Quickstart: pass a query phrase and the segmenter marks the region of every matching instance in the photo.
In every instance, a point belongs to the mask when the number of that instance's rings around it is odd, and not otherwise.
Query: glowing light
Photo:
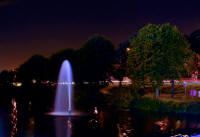
[[[62,85],[72,85],[74,83],[72,82],[60,82],[57,84]]]
[[[187,85],[187,82],[184,82],[184,87],[188,86]]]
[[[198,96],[200,99],[200,91],[198,91]]]
[[[161,131],[165,131],[166,130],[168,126],[167,121],[163,120],[164,121],[158,121],[154,123],[159,126]]]
[[[193,96],[191,97],[196,96],[197,92],[196,90],[192,89],[191,88],[190,95]]]
[[[20,82],[13,82],[13,84],[12,82],[13,86],[17,87],[21,87],[22,85],[22,83]]]
[[[125,49],[128,51],[130,51],[130,48]]]
[[[94,112],[94,114],[98,114],[98,110],[97,107],[95,107]]]
[[[33,85],[34,84],[37,82],[34,78],[32,81]]]

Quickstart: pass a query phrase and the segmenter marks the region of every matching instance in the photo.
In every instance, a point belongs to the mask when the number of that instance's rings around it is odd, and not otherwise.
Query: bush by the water
[[[161,101],[157,99],[153,98],[145,97],[141,97],[144,95],[144,91],[141,90],[141,89],[137,91],[137,92],[130,87],[115,87],[111,89],[110,90],[111,95],[107,96],[107,103],[108,101],[110,105],[113,105],[119,108],[123,108],[138,109],[148,111],[162,112],[179,113],[196,114],[200,114],[200,102],[184,102],[166,101]]]
[[[133,100],[131,103],[130,108],[135,109],[139,109],[147,111],[151,111],[164,112],[181,113],[194,114],[200,114],[200,104],[199,102],[193,103],[195,102],[189,103],[190,102],[184,103],[183,102],[179,103],[170,101],[171,102],[166,102],[160,101],[156,99],[153,99],[145,97],[137,100]]]
[[[107,103],[108,101],[110,105],[114,105],[118,107],[119,108],[129,108],[132,101],[133,100],[137,99],[138,97],[139,99],[139,94],[138,94],[132,90],[132,88],[127,87],[123,87],[117,88],[119,87],[115,87],[110,90],[111,95],[107,96]]]

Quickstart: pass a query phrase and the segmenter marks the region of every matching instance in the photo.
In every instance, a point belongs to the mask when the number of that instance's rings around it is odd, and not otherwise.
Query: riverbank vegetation
[[[185,97],[185,88],[183,84],[184,83],[177,83],[174,88],[175,92],[174,98],[171,98],[171,85],[169,84],[164,84],[160,89],[160,94],[158,98],[155,97],[155,93],[153,88],[151,87],[147,87],[143,89],[138,91],[134,91],[132,88],[127,86],[117,87],[110,88],[108,92],[111,93],[104,96],[106,97],[106,98],[109,105],[114,106],[117,108],[122,109],[136,109],[148,111],[153,111],[158,112],[169,113],[200,114],[200,99],[198,95],[194,97],[190,96],[190,91],[191,89],[200,90],[200,85],[190,84],[186,89],[187,92]]]
[[[70,61],[73,69],[73,78],[77,91],[74,99],[78,106],[89,106],[92,104],[102,104],[102,102],[108,102],[109,105],[114,105],[120,108],[138,108],[146,110],[167,111],[185,112],[190,111],[191,106],[198,105],[199,98],[189,96],[189,92],[192,88],[198,91],[200,88],[193,85],[188,85],[187,88],[188,93],[185,96],[185,89],[183,83],[177,83],[175,81],[192,74],[198,70],[198,53],[194,53],[196,50],[190,47],[190,43],[192,46],[192,40],[187,38],[180,32],[176,26],[168,24],[148,24],[142,28],[135,34],[123,43],[119,44],[118,50],[112,42],[112,41],[100,35],[96,35],[90,38],[83,44],[81,48],[76,50],[68,48],[57,52],[47,58],[40,55],[34,55],[15,70],[10,72],[6,71],[2,71],[0,74],[0,87],[13,87],[18,81],[24,87],[30,87],[36,84],[40,85],[44,84],[55,89],[57,85],[56,81],[62,61],[66,59]],[[106,89],[102,92],[106,98],[103,98],[98,92],[101,86],[107,86],[111,83],[113,77],[119,80],[120,87],[111,88],[107,93]],[[122,81],[125,76],[131,79],[131,84],[123,88]],[[164,83],[163,80],[169,80],[168,84]],[[55,92],[48,92],[49,96]],[[78,92],[80,87],[83,92]],[[91,85],[96,88],[91,88]],[[40,93],[36,93],[40,96]],[[84,88],[88,86],[89,88]]]

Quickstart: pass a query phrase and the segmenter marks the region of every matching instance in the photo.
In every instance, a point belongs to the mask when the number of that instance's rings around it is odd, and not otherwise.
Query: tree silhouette
[[[112,71],[113,66],[115,59],[114,46],[111,41],[102,36],[97,35],[89,39],[83,46],[80,50],[78,54],[79,59],[78,60],[80,66],[79,68],[81,72],[81,73],[79,76],[81,81],[85,81],[97,83],[100,81],[104,81],[109,78],[110,75]]]
[[[189,38],[189,41],[191,44],[190,48],[195,52],[199,54],[200,54],[200,30],[197,30],[192,33],[191,34]]]
[[[69,60],[72,65],[73,69],[74,62],[75,52],[73,49],[68,48],[60,51],[57,51],[59,52],[53,54],[48,60],[48,79],[55,81],[57,81],[58,75],[62,62],[67,59],[68,60]]]
[[[40,55],[34,55],[23,64],[19,67],[18,72],[18,79],[24,83],[29,84],[31,83],[33,79],[37,80],[38,81],[45,80],[46,78],[46,63],[47,59]]]

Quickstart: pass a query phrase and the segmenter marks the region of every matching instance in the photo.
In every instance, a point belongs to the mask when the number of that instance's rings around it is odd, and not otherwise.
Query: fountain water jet
[[[61,116],[72,116],[79,115],[79,114],[74,112],[73,110],[72,103],[72,90],[73,92],[72,85],[73,80],[72,77],[72,70],[70,62],[68,60],[64,60],[61,66],[58,79],[58,83],[57,88],[56,95],[55,99],[54,112],[49,113],[50,115]]]

